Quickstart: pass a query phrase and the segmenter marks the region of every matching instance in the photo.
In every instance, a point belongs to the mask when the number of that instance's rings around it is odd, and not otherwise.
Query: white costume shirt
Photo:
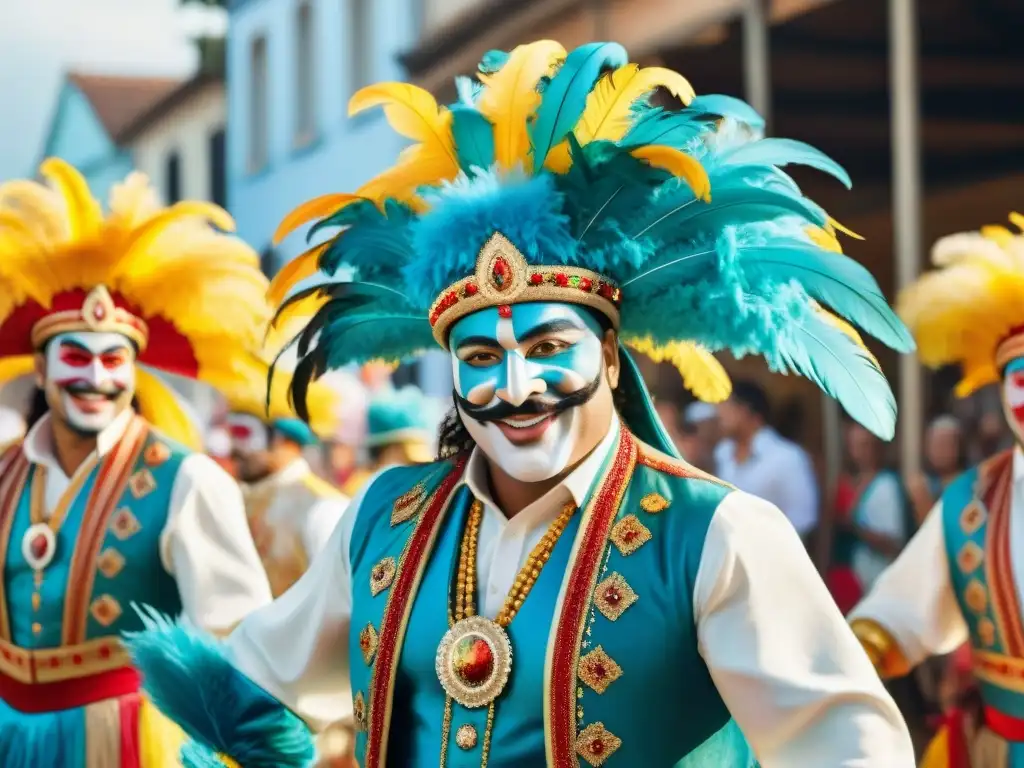
[[[297,458],[278,471],[256,482],[241,487],[252,534],[275,595],[283,593],[308,567],[313,558],[324,548],[348,504],[348,498],[316,476],[305,459]]]
[[[187,456],[181,463],[172,488],[168,516],[160,538],[160,557],[165,569],[176,581],[185,615],[196,625],[215,633],[226,632],[252,611],[271,602],[270,589],[247,526],[240,492],[234,480],[211,459],[203,454],[194,453]],[[49,516],[74,478],[66,476],[54,452],[49,413],[34,425],[22,443],[27,460],[47,468],[45,492],[45,515]],[[129,408],[97,436],[96,457],[103,457],[117,445],[134,414]],[[77,471],[89,471],[91,464],[87,460]]]
[[[784,438],[771,428],[763,426],[752,438],[749,455],[745,461],[739,462],[736,457],[736,443],[732,440],[723,440],[715,449],[716,472],[719,478],[741,490],[771,503],[783,511],[801,536],[808,534],[817,525],[819,500],[817,481],[809,456],[800,446]]]
[[[786,518],[774,506],[741,492],[732,492],[718,506],[707,535],[693,595],[700,651],[726,704],[754,748],[764,768],[869,768],[914,768],[914,753],[902,717],[840,614]],[[349,544],[362,497],[355,497],[327,547],[296,586],[271,605],[248,617],[227,640],[238,668],[317,728],[351,711],[348,671],[349,627],[352,601]],[[471,455],[463,481],[484,507],[478,552],[478,587],[484,614],[495,616],[528,554],[569,498],[582,505],[618,435],[617,425],[593,453],[556,487],[508,521],[496,506],[488,490],[486,458],[477,450]]]
[[[885,535],[902,543],[907,539],[906,499],[898,476],[892,473],[882,473],[874,479],[864,493],[857,506],[855,520],[856,524],[870,531]],[[891,558],[858,541],[853,549],[851,565],[863,589],[868,590],[891,563]]]
[[[950,653],[969,639],[969,631],[951,584],[947,551],[944,536],[942,500],[932,507],[921,527],[894,563],[877,580],[874,587],[851,614],[851,618],[873,619],[886,629],[897,643],[905,659],[913,666],[930,656]],[[1010,555],[1018,601],[1024,597],[1024,457],[1019,448],[1014,451],[1009,527]]]

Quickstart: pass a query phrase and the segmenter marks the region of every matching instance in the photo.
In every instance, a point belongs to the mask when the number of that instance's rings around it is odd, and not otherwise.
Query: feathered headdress
[[[626,344],[677,363],[698,393],[717,400],[728,393],[727,377],[709,352],[728,349],[736,355],[761,354],[773,370],[803,374],[840,400],[853,416],[886,439],[894,434],[895,402],[884,376],[846,320],[899,351],[910,351],[914,343],[866,269],[840,253],[835,223],[779,168],[794,162],[818,168],[850,184],[843,169],[810,146],[784,139],[758,138],[763,122],[745,103],[725,96],[695,96],[688,82],[673,71],[629,64],[624,48],[611,42],[585,45],[567,54],[556,42],[544,41],[485,56],[478,81],[459,80],[459,102],[446,108],[414,85],[387,83],[363,88],[350,101],[350,114],[381,105],[392,127],[413,141],[394,166],[352,194],[327,195],[304,204],[281,222],[279,237],[314,219],[310,237],[334,227],[341,231],[288,264],[272,284],[270,299],[283,305],[278,320],[311,315],[298,341],[297,394],[307,379],[347,363],[377,357],[399,359],[446,340],[452,322],[480,308],[532,301],[560,301],[584,305],[606,316]],[[686,105],[674,112],[650,104],[649,97],[660,86]],[[623,355],[630,386],[640,383],[628,355]]]
[[[897,305],[899,313],[915,336],[922,362],[932,368],[957,363],[962,369],[962,378],[955,389],[958,396],[966,396],[983,386],[999,381],[1001,369],[1011,360],[1024,355],[1024,235],[1001,226],[989,226],[978,232],[957,234],[939,240],[932,249],[932,262],[937,269],[924,275],[900,294]],[[1024,215],[1010,214],[1010,221],[1024,231]]]
[[[255,345],[270,313],[265,297],[267,284],[258,267],[258,257],[243,241],[222,232],[234,229],[233,219],[217,205],[201,202],[183,202],[161,209],[145,176],[134,172],[112,190],[106,217],[81,174],[61,159],[46,159],[39,170],[50,186],[23,179],[0,184],[0,380],[32,370],[31,355],[55,334],[72,330],[117,331],[136,342],[141,365],[206,382],[217,387],[230,386],[238,374],[233,361],[238,351]],[[194,446],[202,444],[198,434],[162,381],[142,370],[136,389],[142,413],[167,433]]]
[[[230,412],[251,415],[268,424],[283,420],[294,420],[297,415],[290,398],[291,377],[279,373],[271,379],[269,375],[269,363],[258,355],[248,353],[239,355],[237,364],[240,375],[236,384],[222,389]],[[330,437],[338,427],[339,399],[334,391],[325,384],[316,383],[309,387],[307,397],[306,420],[313,433],[321,438]]]

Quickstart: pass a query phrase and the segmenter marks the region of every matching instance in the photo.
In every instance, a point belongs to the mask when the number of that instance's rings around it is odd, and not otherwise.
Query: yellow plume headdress
[[[215,204],[188,201],[161,208],[145,176],[134,172],[112,190],[106,217],[81,174],[62,160],[51,158],[42,163],[40,172],[50,185],[22,179],[0,184],[0,357],[6,377],[31,370],[31,355],[55,334],[71,330],[101,330],[122,333],[138,345],[140,365],[222,386],[229,385],[235,377],[232,360],[237,350],[254,346],[267,319],[266,281],[258,267],[258,256],[242,241],[223,232],[234,229],[232,217]],[[148,415],[166,414],[155,425],[195,446],[195,428],[183,430],[181,409],[168,406],[175,401],[155,376],[139,377],[139,401],[145,415],[147,402],[163,402]]]
[[[932,262],[937,269],[924,275],[901,293],[896,304],[899,313],[916,338],[922,362],[932,367],[959,363],[963,376],[956,389],[957,396],[966,396],[983,386],[999,381],[1001,368],[1012,359],[1024,355],[1024,235],[1001,226],[990,226],[977,232],[956,234],[939,240],[932,249]],[[1024,216],[1011,214],[1010,221],[1024,231]]]

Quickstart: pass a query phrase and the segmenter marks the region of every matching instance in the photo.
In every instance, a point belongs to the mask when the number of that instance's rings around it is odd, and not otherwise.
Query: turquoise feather
[[[197,746],[190,748],[194,765],[204,765],[200,756],[219,753],[228,755],[247,768],[306,768],[312,765],[315,753],[312,737],[302,721],[233,666],[217,641],[190,626],[186,620],[175,622],[148,608],[137,608],[145,629],[124,636],[134,664],[142,673],[145,691],[161,712],[179,724]]]
[[[486,75],[491,75],[499,71],[507,62],[510,56],[508,52],[497,50],[491,50],[484,54],[478,66],[479,72]]]
[[[618,68],[628,63],[628,55],[623,47],[615,43],[593,43],[576,49],[567,56],[565,62],[544,89],[542,100],[529,130],[533,151],[534,172],[539,172],[552,148],[563,140],[576,125],[584,111],[588,95],[603,72],[607,68]]]
[[[763,117],[747,103],[739,99],[721,94],[708,94],[696,96],[688,107],[689,112],[710,114],[732,119],[756,129],[761,129],[765,126]]]
[[[452,115],[452,131],[460,167],[469,174],[474,168],[487,169],[495,162],[495,152],[493,126],[487,118],[475,108],[463,105],[453,105],[451,109]]]
[[[848,188],[852,188],[852,182],[846,170],[839,164],[820,151],[803,142],[780,138],[766,138],[737,147],[723,153],[716,158],[718,165],[754,165],[782,167],[791,164],[798,164],[815,168],[832,176]]]

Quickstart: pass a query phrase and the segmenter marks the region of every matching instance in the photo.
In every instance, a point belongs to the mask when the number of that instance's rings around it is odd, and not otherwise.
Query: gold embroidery
[[[114,578],[119,574],[125,563],[125,559],[122,554],[112,547],[108,547],[100,555],[97,561],[97,567],[101,574],[108,578]]]
[[[984,554],[979,545],[972,541],[968,541],[961,549],[957,556],[957,562],[960,569],[963,573],[968,574],[977,569],[981,564],[984,558]]]
[[[478,740],[478,736],[476,728],[470,724],[464,724],[457,729],[455,739],[457,745],[464,750],[469,750],[475,747]]]
[[[615,621],[631,606],[637,601],[638,596],[627,583],[624,577],[614,571],[610,576],[597,585],[594,597],[594,602],[602,614],[611,621]]]
[[[640,522],[636,515],[630,514],[622,518],[611,530],[610,539],[624,556],[628,556],[636,551],[652,538],[650,530]]]
[[[122,612],[121,606],[116,599],[109,595],[104,594],[92,602],[90,606],[90,612],[94,619],[103,627],[108,627],[116,621],[120,616]]]
[[[580,659],[579,666],[579,676],[581,680],[599,694],[603,694],[611,684],[622,675],[622,669],[599,645]]]
[[[995,626],[992,621],[984,617],[983,619],[979,620],[977,627],[979,635],[983,643],[987,646],[991,646],[995,644],[995,637],[996,631]]]
[[[965,589],[965,601],[972,611],[980,614],[985,612],[987,604],[987,591],[983,584],[977,579],[972,579]]]
[[[359,646],[366,664],[370,665],[378,647],[378,634],[372,624],[367,624],[360,633],[359,640]]]
[[[984,523],[986,519],[986,515],[984,510],[975,500],[968,504],[964,509],[960,517],[960,523],[962,531],[967,535],[971,535],[978,531]]]
[[[425,494],[425,487],[421,482],[410,490],[398,498],[394,504],[391,517],[391,525],[396,526],[414,518],[419,510],[420,504]]]
[[[608,759],[622,744],[621,739],[605,729],[603,723],[597,722],[589,725],[579,733],[575,745],[577,753],[592,766],[596,768],[604,764]]]
[[[140,499],[154,490],[157,486],[156,481],[152,474],[147,468],[143,468],[134,473],[128,480],[128,485],[132,494],[136,499]]]
[[[141,529],[141,525],[128,507],[123,507],[114,513],[111,523],[111,529],[114,534],[119,540],[124,541],[131,537]]]
[[[150,444],[144,451],[144,460],[147,465],[155,467],[160,465],[167,461],[170,456],[170,450],[166,444],[157,441]]]
[[[357,692],[353,700],[353,712],[355,727],[358,732],[365,732],[367,727],[365,699],[362,692]]]
[[[643,510],[651,514],[657,514],[669,507],[670,503],[665,497],[658,493],[650,493],[641,498],[640,505]]]
[[[390,587],[395,577],[397,569],[395,557],[386,557],[375,565],[371,571],[370,576],[370,587],[372,596],[376,596]]]

